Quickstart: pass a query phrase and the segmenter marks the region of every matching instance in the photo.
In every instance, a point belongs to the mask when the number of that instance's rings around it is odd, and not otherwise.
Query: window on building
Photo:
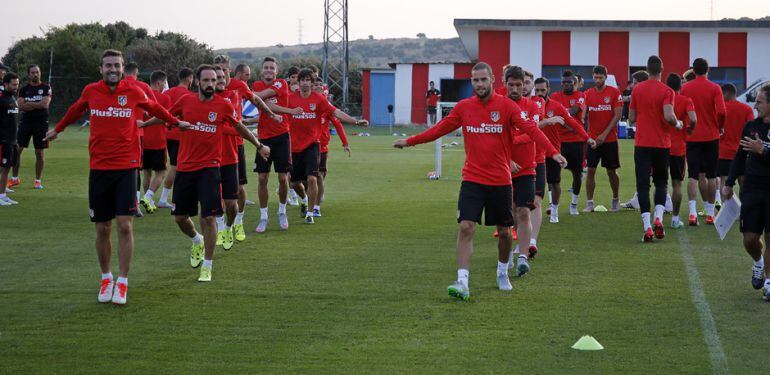
[[[446,102],[458,102],[463,99],[470,98],[473,94],[472,87],[470,79],[441,79],[440,85],[441,97],[441,101]]]
[[[708,78],[712,81],[720,85],[731,83],[735,85],[739,94],[743,92],[746,88],[746,68],[733,68],[711,67],[709,70]]]
[[[575,74],[581,75],[584,81],[584,85],[580,91],[584,91],[594,86],[594,83],[592,77],[592,73],[594,66],[543,66],[542,69],[543,76],[549,80],[551,92],[561,91],[561,81],[562,73],[566,70],[570,70]]]

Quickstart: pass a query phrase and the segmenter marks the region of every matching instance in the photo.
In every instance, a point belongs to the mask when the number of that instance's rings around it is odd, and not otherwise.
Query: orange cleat
[[[538,253],[538,249],[536,245],[530,245],[528,250],[529,252],[529,259],[533,259],[537,254]]]
[[[689,226],[697,226],[699,225],[698,220],[696,215],[690,215],[689,218]]]
[[[497,229],[496,228],[493,234],[493,237],[497,238],[499,237],[499,233]]]
[[[714,217],[710,215],[707,215],[706,218],[706,224],[709,225],[714,225]]]
[[[7,188],[12,188],[21,184],[21,180],[17,178],[17,179],[10,178],[7,183]]]
[[[664,228],[660,220],[661,219],[656,219],[654,223],[654,234],[657,239],[662,239],[665,237],[665,233]]]
[[[647,228],[643,236],[643,242],[645,243],[649,243],[653,242],[653,238],[654,236],[652,228]]]
[[[516,229],[513,227],[511,227],[511,232],[513,241],[514,240],[518,240],[518,235]]]
[[[43,189],[43,185],[42,185],[41,181],[37,180],[34,183],[34,189],[41,190],[39,189]]]

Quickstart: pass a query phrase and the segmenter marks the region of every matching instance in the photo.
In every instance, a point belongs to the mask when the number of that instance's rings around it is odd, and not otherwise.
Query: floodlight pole
[[[348,111],[349,69],[348,26],[348,0],[325,0],[324,5],[325,9],[324,16],[323,62],[322,73],[324,82],[328,85],[330,90],[335,87],[342,92],[341,97],[337,96],[333,98],[334,104],[343,108],[343,110]]]

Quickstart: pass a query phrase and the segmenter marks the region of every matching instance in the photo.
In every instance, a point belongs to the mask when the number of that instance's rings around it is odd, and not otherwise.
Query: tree
[[[148,78],[153,70],[162,70],[168,74],[169,85],[173,86],[178,84],[178,73],[180,68],[185,67],[195,69],[198,65],[212,62],[212,49],[205,44],[199,43],[183,34],[168,32],[162,32],[153,37],[137,40],[126,48],[126,53],[130,60],[137,63],[142,73],[142,77]]]
[[[419,33],[415,36],[417,36],[417,38],[423,39],[427,38],[427,37],[425,33]]]

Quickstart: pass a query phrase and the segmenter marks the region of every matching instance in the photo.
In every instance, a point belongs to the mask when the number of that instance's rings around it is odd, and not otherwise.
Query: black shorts
[[[611,142],[605,143],[596,147],[596,150],[588,146],[586,156],[588,168],[596,168],[599,164],[600,160],[602,168],[611,169],[620,169],[618,141]]]
[[[222,199],[229,200],[237,199],[238,197],[239,183],[238,164],[230,164],[232,165],[220,166],[221,186],[221,193]]]
[[[166,170],[166,149],[154,150],[156,149],[143,149],[142,158],[142,169],[146,170],[161,171]]]
[[[133,216],[137,208],[136,194],[137,174],[136,169],[125,169],[123,170],[90,170],[89,177],[89,214],[92,222],[106,222],[111,220],[117,216]]]
[[[16,165],[17,160],[17,156],[18,156],[15,144],[5,143],[0,143],[0,167],[6,168],[10,168]]]
[[[458,224],[462,221],[471,221],[481,224],[482,212],[484,213],[484,225],[489,226],[513,226],[512,195],[512,185],[494,186],[485,185],[467,181],[463,181],[461,185],[458,202]]]
[[[427,106],[427,113],[430,114],[436,114],[437,112],[437,107],[435,106]]]
[[[319,164],[319,169],[318,167],[319,172],[328,172],[327,163],[328,165],[328,151],[326,152],[322,152],[320,153]]]
[[[561,145],[561,153],[566,159],[568,163],[566,169],[573,171],[582,171],[583,167],[583,163],[585,154],[586,142],[563,142]]]
[[[238,180],[239,185],[245,185],[248,183],[247,174],[247,163],[245,155],[245,148],[243,144],[238,145],[238,176],[239,182]]]
[[[745,186],[741,188],[740,199],[742,203],[740,215],[740,231],[743,233],[756,233],[754,234],[770,233],[770,190],[766,189],[758,189]]]
[[[222,201],[220,167],[211,167],[195,171],[189,172],[178,172],[174,182],[172,215],[196,216],[198,213],[198,204],[200,203],[201,217],[218,216],[223,215]]]
[[[686,168],[685,156],[669,156],[669,164],[670,174],[672,181],[684,181]]]
[[[258,173],[269,173],[271,165],[274,163],[274,171],[277,173],[286,173],[291,171],[292,165],[290,138],[289,132],[271,138],[258,140],[262,143],[270,147],[270,156],[267,161],[257,154],[256,157],[256,168],[253,170]]]
[[[538,163],[535,170],[536,171],[535,180],[535,195],[544,198],[546,181],[546,167],[545,163]]]
[[[517,177],[512,180],[513,200],[517,208],[520,207],[526,207],[533,211],[535,207],[534,201],[535,197],[535,187],[536,175],[525,175]]]
[[[291,182],[298,182],[306,180],[308,176],[317,176],[319,169],[319,143],[313,143],[313,144],[301,152],[297,153],[292,153],[292,164],[293,166],[291,174]]]
[[[177,165],[177,159],[179,148],[179,140],[177,140],[167,139],[167,150],[169,158],[169,165],[176,167]]]
[[[728,176],[729,174],[732,161],[731,159],[719,159],[718,162],[718,176]]]
[[[33,145],[35,149],[44,149],[49,147],[49,142],[43,140],[45,137],[49,129],[49,123],[47,119],[22,119],[19,125],[17,138],[19,147],[28,148],[30,139],[31,137],[33,141]]]
[[[561,182],[561,166],[557,162],[550,158],[547,158],[545,163],[546,167],[546,180],[548,184],[557,184]]]
[[[669,166],[669,149],[665,148],[641,147],[635,147],[634,154],[636,182],[637,191],[641,191],[645,190],[642,186],[649,189],[650,183],[650,177],[652,176],[653,183],[659,183],[663,184],[668,182]]]
[[[689,178],[698,179],[699,173],[704,173],[707,178],[716,178],[717,176],[719,149],[719,140],[700,142],[686,142],[687,164]]]

